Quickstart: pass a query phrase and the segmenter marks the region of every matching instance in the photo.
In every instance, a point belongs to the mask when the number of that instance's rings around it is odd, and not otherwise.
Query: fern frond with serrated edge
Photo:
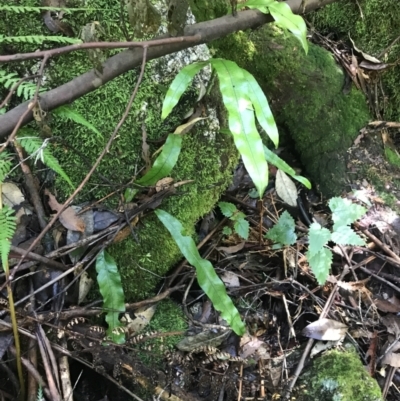
[[[41,44],[47,41],[60,43],[75,44],[80,44],[84,42],[81,39],[64,37],[62,36],[56,36],[34,35],[29,36],[7,36],[0,38],[0,43],[18,43],[25,42],[23,43]]]
[[[23,93],[23,99],[28,100],[33,97],[36,91],[37,86],[33,83],[24,81],[25,82],[21,82],[17,89],[17,96],[21,96]],[[10,89],[20,81],[20,77],[14,72],[5,75],[6,72],[4,70],[0,70],[0,85],[3,85],[6,89]],[[47,90],[45,88],[41,87],[39,91],[41,93]]]
[[[69,119],[77,123],[78,124],[82,125],[94,132],[98,137],[98,139],[103,139],[103,136],[99,130],[92,124],[88,121],[78,112],[74,109],[69,106],[64,105],[57,108],[57,109],[53,110],[53,114],[57,115],[61,118],[65,119]]]
[[[40,151],[40,157],[44,164],[50,168],[58,174],[74,189],[75,188],[72,182],[68,176],[62,168],[47,146],[49,142],[44,142],[39,138],[35,136],[28,137],[17,137],[17,140],[30,156],[38,156]]]
[[[3,267],[6,266],[7,261],[11,246],[11,241],[14,234],[16,230],[16,217],[12,209],[5,204],[1,210],[0,208],[0,254]]]
[[[73,11],[94,11],[98,9],[92,8],[73,8],[67,7],[69,8],[61,7],[40,7],[18,6],[14,6],[2,5],[4,6],[0,6],[0,11],[5,11],[14,12],[18,14],[21,13],[34,12],[39,13],[43,11],[44,10],[54,11],[58,11],[62,10],[66,13]]]
[[[0,184],[3,183],[12,166],[11,159],[10,155],[5,151],[1,153],[0,154]]]

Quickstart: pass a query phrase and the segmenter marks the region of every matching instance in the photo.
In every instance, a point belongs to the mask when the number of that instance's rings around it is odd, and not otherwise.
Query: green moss
[[[296,398],[300,401],[312,401],[316,400],[323,401],[379,401],[383,400],[380,389],[376,381],[369,376],[355,351],[351,348],[343,352],[334,350],[328,352],[317,358],[313,361],[311,369],[305,372],[302,376],[300,381],[300,385],[304,385],[306,391]]]
[[[388,0],[384,2],[377,0],[360,0],[356,2],[349,0],[344,0],[327,6],[311,15],[310,19],[317,29],[325,33],[334,32],[347,41],[350,34],[358,49],[375,57],[383,53],[381,57],[383,62],[392,63],[397,61],[400,56],[400,42],[390,45],[397,37],[400,30],[400,20],[398,16],[400,12],[400,3],[396,0]],[[388,69],[381,75],[383,84],[385,99],[385,105],[380,109],[385,121],[398,121],[400,117],[400,92],[398,86],[400,79],[400,67],[396,66]]]
[[[394,166],[400,167],[400,157],[397,152],[388,147],[385,147],[385,154],[388,161],[388,162]]]
[[[183,123],[185,114],[196,103],[197,93],[192,87],[185,93],[179,104],[165,121],[160,119],[165,90],[175,76],[166,77],[162,85],[154,81],[154,75],[165,69],[158,60],[147,63],[144,80],[141,84],[133,105],[110,150],[105,156],[96,172],[76,199],[75,203],[97,200],[121,188],[133,179],[144,166],[142,155],[143,125],[149,140],[162,138]],[[177,163],[170,176],[176,181],[187,180],[193,181],[178,188],[175,195],[163,202],[161,206],[181,221],[187,233],[194,234],[194,225],[201,216],[208,213],[229,183],[233,169],[238,159],[237,152],[230,137],[218,134],[206,120],[197,124],[183,139],[183,147]],[[49,124],[55,137],[62,138],[55,142],[54,153],[63,168],[76,186],[85,178],[113,132],[125,110],[138,78],[138,69],[128,72],[69,105],[82,115],[102,133],[102,138],[98,138],[89,129],[70,121],[65,121],[54,115],[50,115]],[[130,239],[110,247],[109,251],[115,259],[121,274],[127,302],[145,298],[154,293],[155,286],[177,260],[182,257],[175,243],[157,218],[150,213],[147,217],[142,218],[136,229],[139,242]],[[90,10],[71,13],[68,18],[77,35],[82,26],[97,20],[105,30],[102,39],[112,41],[124,40],[120,27],[120,3],[101,0],[89,0],[84,4]],[[92,68],[86,52],[79,51],[52,58],[46,73],[46,88],[53,88],[67,82]],[[14,14],[5,21],[0,21],[0,27],[11,36],[17,35],[40,34],[49,35],[39,14]],[[61,179],[57,179],[52,189],[61,203],[72,191]],[[209,105],[219,109],[219,117],[224,120],[220,96],[214,93],[203,100]],[[105,204],[110,207],[115,207],[121,198],[118,192],[112,197],[108,198]],[[104,51],[104,59],[121,50]],[[20,51],[34,50],[38,46],[29,44]],[[150,145],[150,154],[154,153],[161,145]],[[38,6],[40,2],[31,0],[29,4]]]

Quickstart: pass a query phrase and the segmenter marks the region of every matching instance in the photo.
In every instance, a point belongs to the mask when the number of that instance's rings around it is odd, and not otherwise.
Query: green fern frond
[[[13,210],[5,204],[1,210],[0,208],[0,254],[3,267],[7,265],[7,261],[11,246],[11,240],[16,230],[16,217]]]
[[[39,388],[38,389],[36,401],[44,401],[43,390],[41,386],[39,384]]]
[[[48,36],[42,35],[20,36],[8,36],[0,35],[0,43],[18,43],[25,42],[23,43],[41,44],[47,41],[59,43],[75,44],[79,44],[83,43],[81,39],[65,37],[63,36]]]
[[[103,139],[103,136],[101,132],[97,130],[97,128],[83,117],[83,116],[74,109],[68,106],[63,105],[52,111],[56,115],[57,115],[63,119],[69,119],[77,123],[78,124],[82,125],[89,129],[93,132],[98,136],[98,139]]]
[[[13,12],[18,14],[22,13],[33,12],[39,13],[43,11],[43,10],[56,11],[63,10],[64,12],[77,11],[92,11],[96,9],[88,8],[79,8],[51,7],[39,7],[21,6],[17,6],[3,5],[1,6],[0,7],[0,11],[4,11]]]
[[[7,175],[10,171],[12,166],[11,159],[10,155],[5,151],[4,150],[1,154],[0,152],[0,184],[3,183]]]
[[[62,177],[73,189],[75,188],[70,179],[60,165],[57,159],[52,155],[51,151],[47,147],[49,143],[47,140],[43,141],[39,137],[33,136],[27,137],[17,137],[17,140],[29,155],[36,157],[36,160],[40,158],[44,164],[50,168]]]
[[[10,89],[21,80],[17,73],[13,72],[9,73],[4,70],[0,70],[0,85],[4,86],[6,89]],[[24,81],[18,86],[16,94],[20,97],[22,94],[23,100],[27,100],[31,99],[34,95],[36,90],[36,84],[29,82]],[[39,93],[46,91],[46,88],[41,87]]]

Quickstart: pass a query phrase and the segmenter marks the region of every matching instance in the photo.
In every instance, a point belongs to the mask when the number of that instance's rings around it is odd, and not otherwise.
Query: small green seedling
[[[315,222],[310,225],[309,232],[309,246],[306,255],[309,264],[319,284],[323,285],[327,279],[331,265],[333,255],[331,250],[326,247],[329,241],[333,242],[339,245],[343,245],[364,246],[365,242],[349,225],[361,217],[366,213],[366,209],[359,205],[353,204],[350,200],[336,197],[329,200],[329,206],[332,212],[332,219],[334,223],[332,230],[321,227],[321,225]],[[291,245],[297,240],[297,236],[294,231],[295,226],[293,218],[285,211],[281,216],[275,226],[266,234],[266,238],[276,242],[275,249],[280,246]]]
[[[239,211],[234,204],[227,202],[219,202],[218,205],[220,207],[221,211],[225,217],[229,218],[233,223],[234,232],[247,241],[249,234],[249,223],[245,218],[245,214]],[[229,227],[224,227],[223,232],[225,235],[229,235],[232,233],[232,229]]]

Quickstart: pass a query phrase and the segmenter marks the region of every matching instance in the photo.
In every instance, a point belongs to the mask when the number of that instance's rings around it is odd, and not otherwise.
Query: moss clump
[[[317,29],[325,33],[334,32],[340,37],[348,40],[349,35],[359,49],[375,57],[382,54],[381,58],[384,63],[395,63],[400,57],[400,42],[390,45],[397,37],[400,30],[400,3],[396,0],[388,0],[384,2],[377,0],[360,0],[356,2],[349,0],[344,0],[327,6],[311,14],[309,18]],[[400,79],[400,69],[398,65],[388,69],[381,75],[384,89],[385,105],[380,109],[385,121],[400,121],[400,93],[398,83]]]
[[[393,166],[400,167],[400,157],[397,152],[388,147],[385,147],[385,154],[387,159],[389,163],[393,165]]]
[[[311,368],[302,375],[300,382],[300,388],[302,384],[306,390],[303,394],[299,394],[296,399],[300,401],[381,401],[383,400],[379,386],[375,380],[369,376],[356,353],[351,347],[344,352],[334,350],[326,353],[314,360]]]

